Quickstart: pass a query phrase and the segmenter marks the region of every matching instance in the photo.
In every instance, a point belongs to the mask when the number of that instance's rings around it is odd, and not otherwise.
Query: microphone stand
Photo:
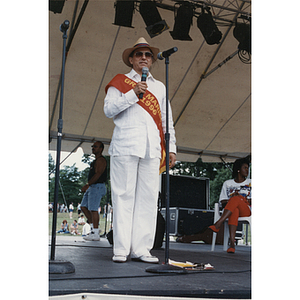
[[[56,167],[55,178],[54,204],[53,211],[52,232],[51,247],[51,251],[49,265],[49,274],[57,274],[74,273],[75,269],[74,265],[70,262],[64,261],[55,261],[55,255],[56,233],[57,213],[57,209],[59,186],[59,174],[61,145],[63,122],[62,118],[63,106],[64,79],[65,71],[66,47],[67,31],[69,27],[70,22],[66,19],[60,26],[60,31],[63,32],[63,50],[62,61],[61,82],[60,105],[59,117],[58,122],[57,145]]]
[[[166,130],[165,134],[166,150],[166,178],[165,183],[166,199],[165,204],[166,202],[166,221],[165,252],[165,260],[164,264],[156,266],[148,267],[145,272],[158,273],[187,273],[186,269],[175,266],[169,264],[169,237],[170,219],[169,214],[170,216],[169,209],[169,143],[170,139],[169,126],[169,95],[168,97],[169,91],[168,83],[169,81],[168,69],[169,63],[169,57],[172,53],[169,54],[167,53],[164,58],[165,58],[166,74]],[[177,52],[177,47],[176,50]]]

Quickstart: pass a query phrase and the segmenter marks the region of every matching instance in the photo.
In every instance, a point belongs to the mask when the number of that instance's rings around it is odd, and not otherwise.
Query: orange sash
[[[147,90],[143,96],[137,103],[149,113],[153,119],[158,129],[160,134],[161,146],[161,158],[160,162],[159,175],[166,170],[166,159],[165,142],[164,135],[162,127],[161,112],[159,102],[153,94]],[[113,86],[117,89],[124,94],[130,90],[134,88],[137,83],[123,74],[118,74],[112,79],[106,87],[105,90],[106,94],[109,87]]]

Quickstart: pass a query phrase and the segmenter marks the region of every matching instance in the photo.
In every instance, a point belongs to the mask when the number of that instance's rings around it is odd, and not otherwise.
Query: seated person
[[[75,234],[80,234],[78,231],[78,227],[77,220],[74,220],[72,224],[71,225],[71,234],[77,235]]]
[[[79,219],[78,220],[78,224],[81,225],[85,225],[86,221],[85,223],[84,215],[82,214],[81,214]]]
[[[230,235],[230,246],[227,252],[230,253],[235,253],[235,236],[239,217],[247,217],[251,215],[250,204],[251,206],[251,179],[247,179],[249,171],[249,162],[248,158],[242,158],[235,161],[233,168],[233,179],[227,180],[223,183],[223,185],[219,199],[220,204],[224,207],[223,213],[219,220],[213,225],[209,226],[210,229],[215,232],[219,232],[220,228],[224,221],[228,218],[229,231]]]
[[[58,232],[57,230],[57,233],[70,233],[69,230],[69,226],[66,220],[63,220],[62,225],[61,223],[61,228]]]
[[[91,230],[91,227],[89,223],[88,218],[87,221],[83,227],[82,230],[82,236],[86,236]]]

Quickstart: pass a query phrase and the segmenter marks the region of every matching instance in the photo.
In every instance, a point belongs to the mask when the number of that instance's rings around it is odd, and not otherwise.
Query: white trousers
[[[156,228],[157,206],[159,187],[159,168],[160,158],[148,158],[142,159],[136,156],[111,156],[110,170],[111,190],[113,210],[113,222],[114,255],[129,255],[131,252],[131,257],[139,257],[143,255],[148,255],[153,246]]]

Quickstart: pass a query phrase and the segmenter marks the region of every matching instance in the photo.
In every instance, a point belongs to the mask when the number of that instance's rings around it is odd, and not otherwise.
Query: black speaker
[[[170,175],[169,190],[169,207],[179,207],[201,209],[208,209],[209,199],[209,178],[201,177],[184,176],[180,176]],[[161,207],[166,207],[165,201],[166,197],[165,186],[166,174],[162,174],[161,191]]]
[[[178,229],[178,233],[182,235],[189,235],[193,234],[202,233],[206,230],[208,226],[212,225],[214,220],[214,212],[212,211],[195,210],[187,209],[179,209],[179,214],[178,218],[179,220]]]
[[[196,209],[176,207],[176,208],[171,207],[169,210],[169,230],[170,234],[175,236],[182,235],[188,235],[202,233],[206,230],[208,226],[212,225],[214,222],[214,211],[210,210]],[[164,218],[166,218],[166,209],[162,207],[161,213]]]

